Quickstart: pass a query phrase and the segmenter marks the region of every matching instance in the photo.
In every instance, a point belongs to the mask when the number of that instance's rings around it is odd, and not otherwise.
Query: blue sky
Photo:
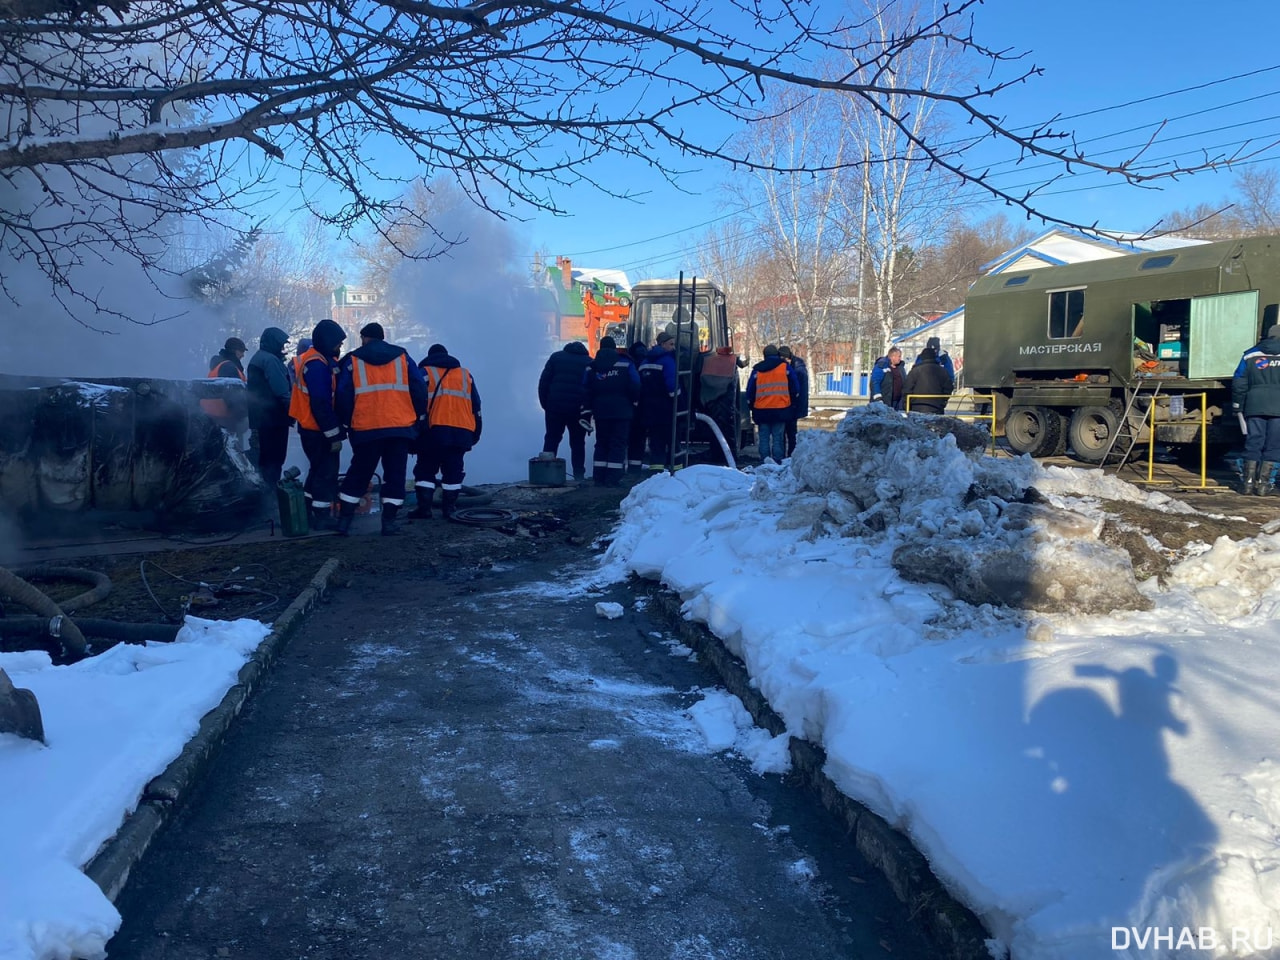
[[[991,106],[1015,127],[1062,115],[1090,114],[1064,123],[1082,138],[1103,138],[1086,146],[1091,151],[1144,143],[1160,120],[1170,120],[1148,155],[1157,159],[1176,154],[1193,163],[1200,150],[1230,154],[1238,143],[1252,137],[1260,147],[1280,139],[1280,5],[1266,0],[1227,5],[1177,0],[1161,3],[1083,0],[1056,9],[1019,0],[989,0],[976,14],[975,36],[993,48],[1028,52],[1025,62],[1044,68],[1044,75],[1003,93]],[[637,202],[619,201],[586,188],[557,196],[573,214],[563,217],[541,216],[517,228],[530,249],[572,256],[577,265],[626,269],[633,280],[670,275],[690,263],[687,254],[711,222],[732,210],[722,187],[732,173],[707,165],[684,176],[679,190],[637,164],[613,161],[596,166],[600,174],[645,195]],[[1053,185],[1040,202],[1053,215],[1116,229],[1140,231],[1151,228],[1164,213],[1200,202],[1217,202],[1230,192],[1232,173],[1209,173],[1162,182],[1157,190],[1120,185],[1099,174],[1080,175]],[[1053,171],[1021,168],[999,167],[1002,184],[1031,184]],[[964,208],[976,218],[1002,211],[1002,206],[971,202]],[[1280,146],[1265,151],[1261,164],[1280,163]],[[1202,85],[1202,89],[1169,95],[1173,91]],[[1117,105],[1154,97],[1116,110]]]

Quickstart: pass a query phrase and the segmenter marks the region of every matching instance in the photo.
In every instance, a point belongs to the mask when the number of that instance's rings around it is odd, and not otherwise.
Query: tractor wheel
[[[1018,453],[1038,458],[1061,455],[1065,448],[1064,418],[1056,409],[1040,406],[1014,406],[1009,409],[1004,426],[1004,434],[1011,448]]]

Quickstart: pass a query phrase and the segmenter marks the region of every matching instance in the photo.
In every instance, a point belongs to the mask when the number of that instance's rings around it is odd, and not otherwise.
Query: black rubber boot
[[[393,536],[402,533],[402,525],[398,517],[400,505],[384,503],[382,509],[381,536]]]
[[[456,506],[460,491],[454,490],[444,490],[442,493],[442,515],[447,520],[452,519],[456,511]]]
[[[309,520],[311,529],[318,532],[329,531],[335,529],[335,524],[329,507],[319,507],[311,506],[309,509]]]
[[[1273,488],[1271,479],[1276,466],[1274,462],[1263,461],[1258,466],[1258,472],[1256,477],[1255,496],[1267,496],[1272,492]]]
[[[1242,486],[1241,493],[1245,495],[1255,495],[1257,492],[1258,480],[1261,464],[1257,462],[1245,461],[1242,466]]]
[[[342,501],[340,507],[340,514],[337,521],[336,530],[337,535],[345,537],[349,535],[351,525],[355,514],[356,504]]]
[[[434,488],[415,487],[416,503],[414,509],[408,514],[409,520],[432,519],[431,503],[434,492]]]

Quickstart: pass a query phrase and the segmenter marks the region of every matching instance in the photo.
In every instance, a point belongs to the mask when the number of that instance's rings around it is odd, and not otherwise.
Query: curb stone
[[[814,743],[792,736],[789,743],[793,772],[807,788],[817,794],[826,809],[844,822],[860,854],[882,874],[899,900],[907,906],[912,917],[936,946],[940,960],[992,960],[985,942],[990,936],[977,916],[950,894],[932,872],[926,859],[901,832],[869,809],[841,792],[824,773],[826,753]],[[718,673],[727,689],[742,701],[757,725],[777,736],[785,732],[785,725],[750,678],[744,664],[703,624],[684,619],[681,598],[657,582],[640,580],[641,586],[665,617],[680,640]]]
[[[324,596],[330,581],[341,565],[339,558],[330,558],[324,563],[310,582],[273,624],[273,628],[239,671],[238,682],[228,690],[219,704],[202,717],[198,731],[165,770],[146,785],[136,808],[125,820],[117,832],[84,868],[84,873],[114,902],[127,883],[130,873],[181,801],[204,774],[225,733],[270,665],[278,655],[291,633],[299,626],[306,615]]]

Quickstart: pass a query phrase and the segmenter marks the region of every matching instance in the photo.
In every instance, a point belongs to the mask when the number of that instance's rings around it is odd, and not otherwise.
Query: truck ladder
[[[1110,462],[1115,465],[1117,471],[1129,462],[1138,443],[1142,425],[1145,421],[1161,391],[1162,383],[1156,380],[1138,382],[1132,389],[1126,388],[1126,404],[1122,416],[1102,458],[1097,465],[1101,468]],[[1119,459],[1112,460],[1113,455],[1118,448],[1121,452]],[[1133,414],[1140,409],[1141,416],[1136,422],[1133,418]],[[1143,390],[1151,385],[1155,389]]]
[[[688,296],[686,317],[684,309],[686,305],[683,270],[679,276],[676,311],[673,317],[675,344],[677,395],[672,406],[672,430],[667,467],[669,471],[689,467],[692,440],[695,358],[699,349],[695,334],[697,277],[693,278]]]

